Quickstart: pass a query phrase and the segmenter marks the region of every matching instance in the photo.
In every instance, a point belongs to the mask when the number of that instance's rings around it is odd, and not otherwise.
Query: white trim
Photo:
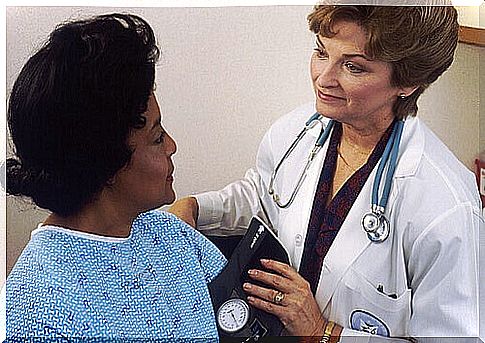
[[[127,241],[130,239],[131,235],[127,237],[117,237],[103,236],[90,233],[73,230],[62,227],[50,225],[43,225],[41,222],[36,229],[31,232],[31,237],[41,232],[48,231],[54,231],[84,239],[95,241],[107,242],[114,243],[122,243]]]

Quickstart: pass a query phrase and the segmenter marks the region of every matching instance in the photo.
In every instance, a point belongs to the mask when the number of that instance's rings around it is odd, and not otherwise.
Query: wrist
[[[340,338],[340,337],[343,327],[331,321],[326,321],[325,325],[323,329],[323,333],[322,337],[319,342],[322,343],[338,343]]]

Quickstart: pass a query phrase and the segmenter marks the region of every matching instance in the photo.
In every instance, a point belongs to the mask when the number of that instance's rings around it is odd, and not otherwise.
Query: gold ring
[[[274,303],[279,305],[284,300],[285,296],[285,294],[280,291],[279,291],[274,295],[273,300]]]

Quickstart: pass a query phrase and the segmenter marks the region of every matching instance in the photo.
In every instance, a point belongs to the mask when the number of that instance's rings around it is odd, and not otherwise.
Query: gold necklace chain
[[[337,150],[338,155],[346,167],[352,171],[356,171],[358,168],[357,169],[351,166],[346,160],[341,153],[339,147]]]
[[[373,149],[362,151],[362,148],[352,143],[348,140],[347,140],[342,137],[339,147],[341,146],[344,141],[351,149],[352,150],[356,153],[363,156],[364,155],[368,156],[372,151]]]
[[[342,161],[347,168],[354,172],[361,168],[365,163],[370,153],[370,152],[363,153],[358,151],[354,151],[360,154],[358,155],[364,156],[366,157],[364,163],[360,164],[356,167],[353,167],[346,159],[342,154],[340,148],[341,150],[341,145],[340,143],[337,147],[337,152],[338,156]]]

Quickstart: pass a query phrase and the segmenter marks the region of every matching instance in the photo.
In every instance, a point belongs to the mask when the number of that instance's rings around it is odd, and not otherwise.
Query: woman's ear
[[[412,95],[419,87],[420,86],[413,86],[409,87],[403,87],[399,89],[399,93],[398,96],[403,99],[408,97]]]
[[[109,187],[113,186],[114,185],[116,180],[116,176],[117,174],[114,175],[114,176],[107,180],[109,181],[106,182],[106,186]]]

